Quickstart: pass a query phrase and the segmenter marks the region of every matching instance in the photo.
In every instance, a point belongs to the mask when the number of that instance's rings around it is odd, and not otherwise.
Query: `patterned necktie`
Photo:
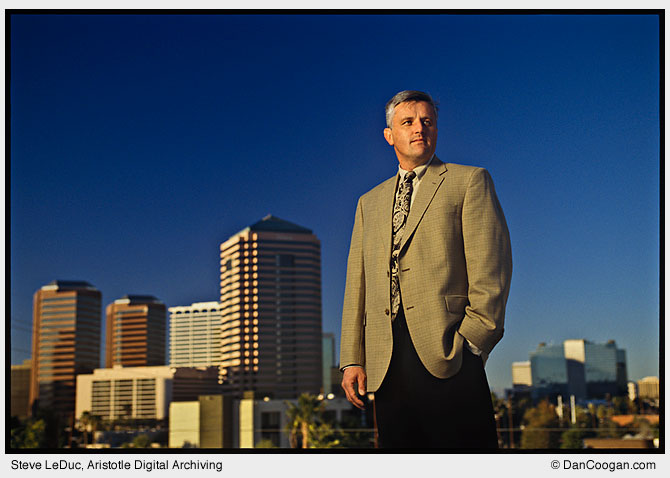
[[[409,212],[413,186],[412,182],[416,175],[415,171],[409,171],[405,176],[399,186],[396,200],[393,212],[393,245],[390,264],[391,266],[391,299],[392,311],[391,318],[394,320],[398,312],[401,300],[398,273],[398,260],[400,249],[400,244],[402,240],[405,226]]]

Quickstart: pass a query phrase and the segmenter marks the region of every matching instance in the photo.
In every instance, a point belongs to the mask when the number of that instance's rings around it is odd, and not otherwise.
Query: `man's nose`
[[[425,125],[420,121],[418,121],[413,124],[413,132],[416,133],[423,133],[425,129]]]

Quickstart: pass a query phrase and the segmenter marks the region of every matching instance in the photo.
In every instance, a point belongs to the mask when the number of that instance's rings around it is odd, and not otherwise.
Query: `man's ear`
[[[393,136],[392,131],[390,128],[385,128],[384,131],[384,136],[389,145],[393,146],[394,144]]]

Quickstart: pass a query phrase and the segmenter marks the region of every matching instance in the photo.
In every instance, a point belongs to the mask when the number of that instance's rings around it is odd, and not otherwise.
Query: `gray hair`
[[[392,128],[392,122],[396,106],[404,102],[412,102],[423,101],[429,103],[433,108],[435,112],[435,116],[437,119],[438,108],[432,97],[428,93],[412,90],[404,90],[393,96],[387,103],[385,108],[386,118],[386,123],[388,128]]]

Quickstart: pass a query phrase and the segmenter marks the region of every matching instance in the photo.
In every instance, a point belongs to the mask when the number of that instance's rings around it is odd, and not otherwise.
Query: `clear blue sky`
[[[14,364],[29,356],[33,292],[54,279],[87,280],[102,291],[104,305],[128,293],[153,294],[171,306],[218,299],[218,244],[269,213],[312,229],[322,242],[324,331],[339,332],[348,247],[357,197],[396,172],[396,157],[383,138],[385,102],[400,89],[429,91],[440,103],[438,155],[442,160],[486,167],[493,176],[512,237],[514,265],[505,336],[492,355],[486,370],[496,391],[511,385],[510,362],[524,360],[540,341],[559,343],[566,338],[613,339],[628,352],[629,379],[659,374],[659,20],[654,15],[490,15],[293,15],[153,15],[12,16],[11,37],[11,359]]]

